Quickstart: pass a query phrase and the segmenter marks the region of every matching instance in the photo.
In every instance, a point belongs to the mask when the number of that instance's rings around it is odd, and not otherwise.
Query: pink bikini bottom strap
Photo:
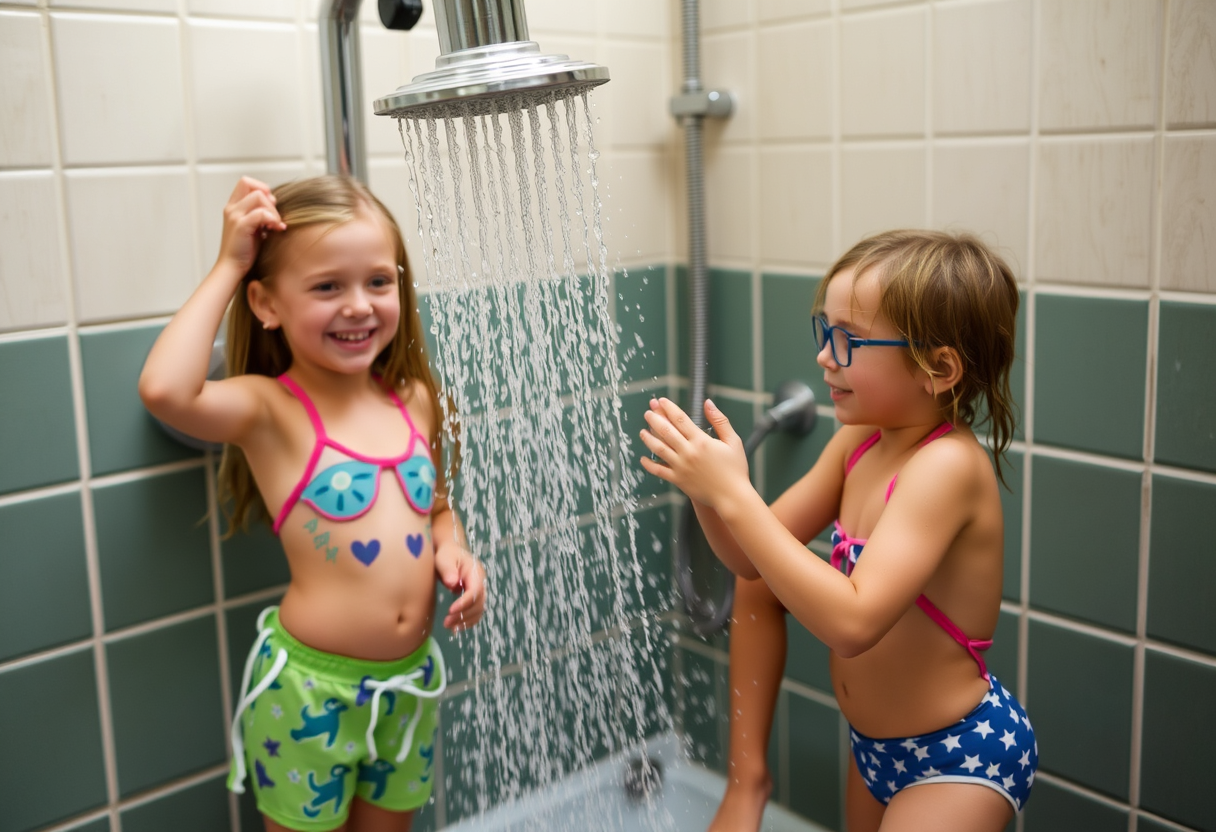
[[[929,600],[923,593],[916,601],[918,607],[931,619],[940,626],[957,642],[964,647],[976,662],[979,668],[981,677],[988,681],[989,677],[985,661],[979,652],[989,649],[993,643],[991,639],[985,640],[971,639],[947,616]]]

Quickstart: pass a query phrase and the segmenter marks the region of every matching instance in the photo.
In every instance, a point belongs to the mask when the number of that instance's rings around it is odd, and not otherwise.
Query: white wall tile
[[[831,0],[760,0],[759,7],[759,18],[761,23],[798,18],[808,16],[827,14],[831,9]]]
[[[1142,0],[1072,0],[1041,3],[1040,68],[1040,127],[1044,130],[1074,130],[1088,128],[1151,127],[1155,114],[1155,93],[1158,87],[1158,50],[1161,4]]]
[[[739,0],[702,0],[699,4],[701,28],[703,32],[722,29],[738,29],[752,22],[754,14],[754,4],[750,2],[739,2]]]
[[[762,29],[759,34],[758,121],[759,134],[762,139],[828,138],[832,131],[832,90],[834,79],[832,64],[832,27],[829,20]]]
[[[841,252],[867,235],[897,228],[920,228],[926,226],[925,203],[925,151],[923,147],[867,148],[852,148],[846,146],[841,154],[842,213],[841,218]]]
[[[176,0],[50,0],[48,5],[53,9],[61,8],[84,9],[103,11],[129,11],[155,13],[174,14],[178,11]]]
[[[57,14],[50,17],[58,90],[63,160],[67,165],[179,162],[185,160],[184,95],[179,27],[175,18]]]
[[[1188,291],[1216,292],[1216,136],[1173,136],[1166,139],[1163,195],[1161,288]]]
[[[1043,281],[1139,287],[1148,287],[1153,171],[1153,139],[1100,139],[1045,142],[1040,144],[1036,201],[1036,279]]]
[[[37,7],[39,0],[11,0],[12,5],[24,6]]]
[[[705,89],[724,89],[734,94],[736,107],[733,114],[727,121],[709,120],[709,128],[724,141],[750,140],[754,138],[757,106],[755,79],[755,36],[752,31],[738,33],[705,35],[702,40],[702,84]]]
[[[64,323],[69,317],[62,261],[57,189],[53,175],[49,171],[0,173],[0,330],[30,328]]]
[[[366,27],[361,31],[363,105],[362,109],[367,151],[369,155],[382,154],[401,154],[402,146],[396,119],[374,115],[374,101],[391,93],[411,80],[407,77],[409,60],[406,51],[409,40],[396,31]]]
[[[12,12],[0,12],[0,167],[48,166],[53,162],[50,100],[48,94],[51,88],[46,70],[45,53],[40,15]]]
[[[223,223],[222,211],[241,177],[248,176],[266,183],[273,187],[285,182],[310,176],[310,172],[301,163],[280,163],[276,164],[209,165],[200,167],[196,175],[198,208],[196,213],[200,227],[200,238],[199,260],[196,271],[199,276],[206,274],[215,262],[219,252]]]
[[[672,140],[676,124],[668,111],[668,101],[674,90],[666,84],[671,51],[664,45],[656,43],[612,43],[605,47],[604,54],[613,79],[595,94],[605,100],[611,116],[609,129],[605,134],[605,141],[615,146],[642,145],[662,145]]]
[[[1167,47],[1166,92],[1166,121],[1171,126],[1196,126],[1216,124],[1216,4],[1208,0],[1173,0],[1169,9],[1169,42]]]
[[[189,14],[243,18],[286,20],[295,21],[297,14],[297,6],[294,0],[187,0],[187,10]],[[364,5],[370,6],[374,13],[378,3],[371,0]],[[320,3],[316,1],[313,5],[319,7]]]
[[[1019,140],[971,145],[948,145],[935,147],[933,165],[932,226],[945,229],[970,231],[978,235],[1002,254],[1018,276],[1025,276],[1028,264],[1029,190],[1029,141]]]
[[[600,0],[600,18],[603,33],[614,35],[666,38],[671,32],[671,23],[673,19],[673,11],[672,5],[651,0]]]
[[[850,12],[860,10],[867,10],[873,8],[893,5],[906,2],[906,0],[841,0],[841,9],[845,12]]]
[[[754,175],[752,165],[753,154],[751,149],[720,147],[707,151],[705,161],[706,227],[708,256],[712,259],[717,258],[752,258],[754,254],[752,242],[757,213],[753,191]],[[682,194],[679,198],[683,207],[684,198]]]
[[[418,229],[418,216],[408,184],[408,171],[403,158],[393,159],[369,159],[369,186],[374,194],[382,201],[392,214],[402,232],[408,256],[417,281],[424,282],[425,278],[422,249]]]
[[[598,28],[598,15],[599,9],[597,0],[527,0],[525,6],[530,39],[539,42],[538,33],[551,32],[576,33],[594,35]],[[548,47],[541,46],[548,52]]]
[[[195,19],[189,25],[193,119],[198,157],[204,161],[244,158],[278,158],[299,156],[306,148],[301,132],[305,125],[301,78],[306,77],[300,63],[299,34],[294,26],[265,23],[233,23]]]
[[[323,87],[319,45],[319,31],[317,25],[309,24],[301,29],[302,47],[302,76],[304,128],[302,132],[305,154],[319,159],[322,166],[325,166],[326,154],[325,123],[323,96],[322,91]],[[369,92],[365,85],[364,91],[365,95]]]
[[[933,24],[933,84],[934,130],[939,133],[1028,131],[1030,124],[1030,108],[1032,3],[1028,0],[998,0],[996,1],[937,7]]]
[[[618,154],[602,158],[599,164],[601,198],[603,202],[603,229],[612,264],[617,259],[628,262],[662,260],[668,249],[668,199],[673,187],[670,167],[663,154],[657,152]]]
[[[69,238],[74,266],[78,319],[83,323],[164,314],[176,311],[187,298],[201,276],[196,272],[188,174],[185,168],[125,169],[69,171],[66,175]]]
[[[841,23],[841,93],[842,131],[847,136],[922,135],[925,127],[925,31],[927,12],[920,7],[860,16],[845,16]]]
[[[762,150],[760,154],[760,257],[765,263],[780,262],[806,267],[828,264],[834,259],[832,235],[832,152],[826,148]]]

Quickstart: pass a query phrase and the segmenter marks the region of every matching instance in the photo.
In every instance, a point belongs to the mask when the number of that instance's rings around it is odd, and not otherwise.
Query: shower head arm
[[[319,16],[323,89],[324,121],[326,130],[327,166],[330,173],[353,176],[363,182],[367,181],[366,156],[363,123],[359,110],[363,97],[361,72],[358,16],[361,0],[322,0]]]

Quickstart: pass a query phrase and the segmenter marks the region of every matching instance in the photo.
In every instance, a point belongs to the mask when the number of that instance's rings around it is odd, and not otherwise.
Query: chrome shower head
[[[411,83],[374,102],[375,114],[403,118],[441,117],[458,114],[487,114],[511,111],[549,97],[564,98],[580,94],[609,80],[608,68],[596,64],[571,60],[566,55],[542,54],[539,45],[529,40],[522,0],[435,0],[434,5],[441,49],[435,70],[415,77]]]

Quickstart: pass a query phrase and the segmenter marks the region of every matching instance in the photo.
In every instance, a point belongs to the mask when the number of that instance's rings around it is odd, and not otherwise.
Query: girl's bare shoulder
[[[435,409],[431,396],[431,390],[421,379],[411,378],[405,378],[397,385],[396,392],[401,401],[407,409],[417,429],[429,438],[433,436],[437,428]]]

